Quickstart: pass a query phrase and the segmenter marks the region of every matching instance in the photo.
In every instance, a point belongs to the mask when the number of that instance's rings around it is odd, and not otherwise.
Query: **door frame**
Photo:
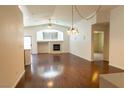
[[[109,23],[107,22],[105,23],[99,23],[93,24],[91,30],[92,28],[91,33],[91,60],[94,61],[94,36],[93,38],[94,34],[94,31],[103,31],[104,33],[104,40],[103,53],[103,60],[105,61],[109,61]],[[105,46],[107,46],[108,50],[106,52],[105,50]],[[107,36],[108,40],[107,41],[105,40]],[[107,44],[107,45],[104,44],[108,43]],[[107,59],[106,57],[107,55]]]

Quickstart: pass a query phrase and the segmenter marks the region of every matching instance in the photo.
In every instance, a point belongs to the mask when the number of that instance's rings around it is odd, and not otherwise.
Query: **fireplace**
[[[60,51],[60,44],[53,44],[53,50],[56,51]]]

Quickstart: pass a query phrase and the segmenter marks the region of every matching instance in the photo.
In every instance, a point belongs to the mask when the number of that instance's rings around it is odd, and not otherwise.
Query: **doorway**
[[[30,49],[31,51],[32,47],[32,40],[31,36],[24,36],[24,49]]]
[[[92,27],[92,45],[91,43],[92,51],[92,55],[91,53],[92,57],[92,61],[109,61],[109,23],[95,23],[97,24],[93,24]]]
[[[104,58],[103,59],[104,53],[103,54],[104,48],[104,31],[95,31],[93,32],[93,36],[94,40],[93,38],[94,42],[93,40],[94,43],[93,48],[94,46],[93,57],[94,59],[92,60],[103,60]]]
[[[31,36],[24,36],[24,60],[25,64],[24,62],[25,66],[26,66],[31,64],[32,56],[31,57],[32,52],[31,54],[32,45],[32,41]]]

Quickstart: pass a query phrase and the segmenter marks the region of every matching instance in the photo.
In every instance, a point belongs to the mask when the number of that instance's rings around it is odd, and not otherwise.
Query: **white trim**
[[[124,68],[120,66],[113,64],[109,61],[109,65],[120,69],[124,70]]]
[[[20,75],[12,87],[13,88],[15,88],[18,83],[21,79],[25,72],[25,69]]]
[[[81,58],[90,62],[92,62],[91,58],[90,60],[82,57],[78,55],[71,52],[69,53],[77,57]]]

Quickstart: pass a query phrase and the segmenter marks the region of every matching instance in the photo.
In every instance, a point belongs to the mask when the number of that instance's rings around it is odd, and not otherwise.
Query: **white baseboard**
[[[68,53],[70,52],[62,51],[63,52],[60,51],[56,52],[58,51],[54,52],[47,52],[37,53],[40,54],[60,54],[64,53]]]
[[[92,62],[92,59],[88,59],[78,55],[71,52],[69,53],[78,57],[86,60],[90,62]]]
[[[62,51],[63,52],[59,51],[61,52],[51,52],[48,54],[59,54],[68,53],[70,52],[66,52]]]
[[[12,87],[13,88],[15,88],[18,83],[21,79],[25,72],[25,69],[20,75]]]
[[[123,66],[119,66],[114,64],[113,65],[110,61],[109,65],[120,69],[124,70],[124,67]]]

